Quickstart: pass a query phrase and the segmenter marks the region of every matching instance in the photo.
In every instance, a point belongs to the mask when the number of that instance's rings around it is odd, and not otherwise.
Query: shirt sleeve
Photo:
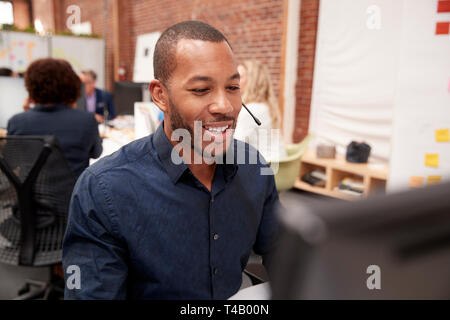
[[[76,184],[72,196],[70,206],[68,224],[63,243],[63,265],[66,283],[65,290],[65,299],[124,299],[128,296],[126,288],[127,282],[128,266],[126,262],[128,255],[124,241],[120,240],[117,219],[112,209],[112,203],[105,186],[88,169],[81,175]],[[72,285],[76,282],[73,277],[77,275],[72,270],[79,270],[79,286]]]
[[[272,255],[277,246],[279,235],[279,227],[278,214],[282,207],[280,203],[273,175],[266,177],[269,181],[268,186],[269,191],[264,201],[264,204],[262,218],[259,227],[256,241],[253,249],[256,254],[261,255],[263,259],[263,263],[268,271],[270,268]]]

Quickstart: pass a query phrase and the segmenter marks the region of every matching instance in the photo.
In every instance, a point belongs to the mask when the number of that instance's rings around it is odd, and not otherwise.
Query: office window
[[[14,24],[13,7],[11,2],[5,1],[0,1],[0,25],[5,24]]]

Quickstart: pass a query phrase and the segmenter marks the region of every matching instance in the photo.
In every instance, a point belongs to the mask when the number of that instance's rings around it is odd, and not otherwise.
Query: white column
[[[288,5],[286,46],[285,69],[284,76],[285,74],[284,85],[284,112],[283,135],[285,143],[292,143],[292,135],[294,130],[295,120],[296,97],[295,90],[297,76],[298,48],[300,24],[300,10],[301,0],[288,0]]]

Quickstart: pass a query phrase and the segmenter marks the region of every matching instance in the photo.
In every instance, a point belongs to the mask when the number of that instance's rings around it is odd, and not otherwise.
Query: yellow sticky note
[[[419,176],[412,176],[410,177],[409,186],[411,188],[421,188],[423,185],[424,178]]]
[[[435,131],[435,136],[436,142],[450,142],[450,140],[449,129],[439,129]]]
[[[430,167],[439,167],[439,154],[426,154],[425,157],[425,166]]]
[[[427,179],[427,185],[433,185],[440,184],[442,180],[442,176],[428,176]]]

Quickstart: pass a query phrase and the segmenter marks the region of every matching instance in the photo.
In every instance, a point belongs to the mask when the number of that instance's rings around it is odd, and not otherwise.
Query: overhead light
[[[45,35],[45,31],[42,23],[40,20],[41,19],[35,19],[34,23],[34,27],[36,31],[39,35]]]

